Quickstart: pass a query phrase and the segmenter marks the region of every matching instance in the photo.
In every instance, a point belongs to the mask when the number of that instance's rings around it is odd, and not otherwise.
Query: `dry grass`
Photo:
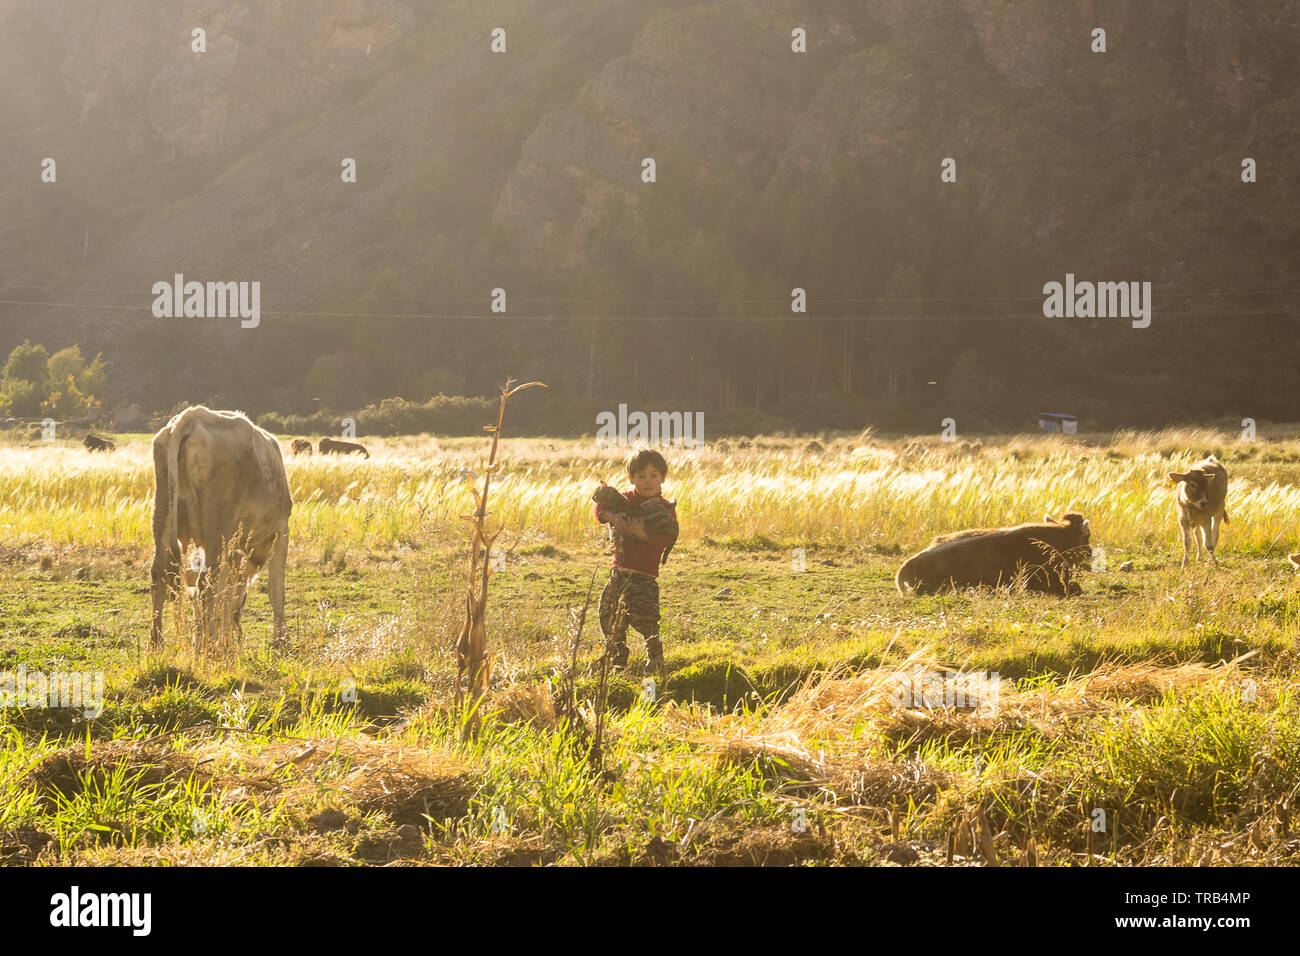
[[[1295,539],[1292,517],[1300,507],[1300,490],[1266,461],[1300,461],[1300,449],[1292,440],[1241,442],[1207,430],[1186,429],[1149,434],[1121,434],[1113,447],[1094,447],[1087,438],[1019,435],[946,443],[934,436],[886,441],[872,437],[828,439],[811,450],[807,439],[756,439],[746,447],[724,440],[696,450],[671,450],[667,492],[690,519],[682,528],[686,541],[711,538],[911,548],[923,545],[937,530],[1021,522],[1074,507],[1090,517],[1096,539],[1116,548],[1143,545],[1169,538],[1174,489],[1166,472],[1213,448],[1229,464],[1231,517],[1224,545],[1255,552]],[[474,506],[459,472],[481,465],[481,446],[472,439],[408,438],[373,442],[374,458],[286,458],[295,507],[290,538],[299,549],[306,540],[326,554],[336,548],[388,548],[455,539],[460,517]],[[71,447],[0,447],[0,544],[148,545],[153,471],[145,443],[128,443],[110,457]],[[623,451],[578,441],[503,439],[504,465],[494,481],[496,519],[532,541],[574,544],[592,539],[589,496],[600,480],[622,483]]]
[[[324,785],[343,802],[365,813],[382,810],[399,822],[423,825],[425,815],[434,820],[463,816],[473,789],[471,768],[449,751],[434,751],[386,740],[319,738],[256,743],[235,739],[211,743],[190,753],[200,767],[220,784],[224,799],[249,799],[312,807]]]
[[[705,754],[730,762],[749,764],[774,760],[794,779],[844,784],[878,753],[882,742],[942,740],[954,746],[1008,732],[1030,731],[1046,739],[1078,733],[1080,718],[1122,719],[1162,696],[1205,688],[1240,690],[1244,676],[1236,665],[1210,667],[1196,662],[1170,668],[1138,664],[1108,666],[1062,683],[1019,689],[1011,681],[999,680],[996,692],[981,700],[977,693],[932,707],[921,696],[924,677],[945,676],[959,685],[963,674],[938,660],[929,647],[911,653],[898,665],[812,677],[785,702],[757,716],[714,713],[706,709],[669,707],[663,712],[666,725]],[[1266,703],[1274,698],[1277,688],[1258,680],[1258,698]]]

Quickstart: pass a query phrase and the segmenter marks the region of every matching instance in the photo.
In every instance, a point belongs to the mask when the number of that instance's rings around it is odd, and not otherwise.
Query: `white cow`
[[[202,549],[202,558],[190,577],[198,591],[201,629],[210,636],[217,620],[217,585],[233,586],[233,593],[220,596],[233,601],[233,627],[237,636],[248,584],[263,565],[268,565],[270,597],[274,622],[274,640],[283,637],[288,525],[292,502],[279,444],[271,434],[253,424],[241,413],[194,406],[176,415],[152,440],[156,488],[153,516],[154,558],[151,570],[152,623],[151,638],[154,647],[161,643],[163,607],[172,588],[178,591],[182,555],[191,546]]]

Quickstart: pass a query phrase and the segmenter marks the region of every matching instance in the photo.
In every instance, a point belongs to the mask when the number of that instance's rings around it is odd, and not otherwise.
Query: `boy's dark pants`
[[[662,647],[659,637],[659,588],[657,579],[641,572],[613,567],[610,578],[601,595],[599,613],[601,627],[609,645],[615,665],[620,666],[626,664],[628,653],[626,638],[627,627],[631,626],[645,638],[648,657],[653,662],[662,661]],[[618,613],[621,601],[627,613],[620,622]]]

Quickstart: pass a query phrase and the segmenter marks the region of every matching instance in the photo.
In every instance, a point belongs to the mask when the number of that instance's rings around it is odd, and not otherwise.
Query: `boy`
[[[599,608],[600,623],[611,651],[612,666],[624,668],[628,660],[626,633],[629,624],[644,637],[650,665],[656,672],[663,671],[663,650],[659,635],[659,588],[657,578],[662,554],[673,545],[678,535],[675,505],[662,498],[661,487],[668,471],[666,460],[659,452],[646,449],[633,454],[627,462],[627,472],[635,487],[623,494],[633,506],[656,499],[666,505],[671,516],[671,533],[647,533],[644,520],[616,512],[609,512],[598,503],[595,512],[597,520],[610,524],[615,533],[615,557],[610,579],[602,593]],[[626,615],[619,628],[615,627],[620,601],[626,608]]]

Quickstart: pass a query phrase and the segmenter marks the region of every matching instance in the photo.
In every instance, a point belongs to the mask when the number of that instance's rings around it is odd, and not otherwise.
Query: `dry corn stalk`
[[[501,391],[498,419],[495,425],[484,426],[493,435],[492,443],[481,492],[475,485],[476,477],[466,469],[461,472],[468,483],[476,505],[474,512],[461,517],[472,524],[467,581],[467,617],[460,634],[457,647],[458,670],[456,688],[456,703],[458,708],[465,702],[467,694],[472,713],[461,732],[464,740],[478,723],[478,703],[486,692],[490,671],[485,625],[485,617],[491,548],[501,529],[488,536],[486,529],[490,482],[498,467],[496,459],[507,399],[519,391],[534,386],[548,387],[542,382],[529,382],[512,387],[514,381],[508,379]],[[479,565],[480,554],[482,558],[481,571]]]
[[[594,571],[583,608],[575,619],[573,627],[573,640],[569,668],[561,680],[559,699],[557,707],[557,716],[566,719],[572,727],[578,716],[576,697],[577,664],[581,646],[583,630],[592,598],[596,576]]]

